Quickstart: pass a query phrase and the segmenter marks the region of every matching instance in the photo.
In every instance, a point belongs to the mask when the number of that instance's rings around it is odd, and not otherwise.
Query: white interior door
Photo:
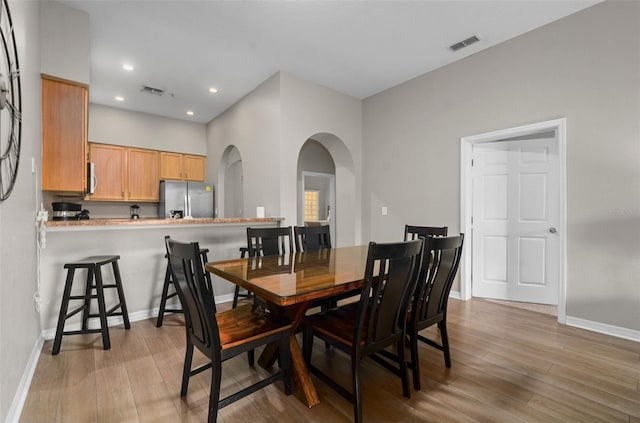
[[[518,301],[558,305],[560,267],[558,226],[560,220],[559,197],[559,177],[557,139],[543,139],[492,142],[473,145],[473,159],[472,178],[473,201],[472,288],[473,296]]]

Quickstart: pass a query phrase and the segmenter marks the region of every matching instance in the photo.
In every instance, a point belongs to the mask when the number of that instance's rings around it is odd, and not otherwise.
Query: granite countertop
[[[181,219],[143,218],[139,219],[121,218],[99,218],[83,220],[72,220],[54,221],[52,220],[45,222],[45,227],[49,228],[58,227],[73,227],[96,226],[139,226],[172,225],[213,224],[228,224],[261,223],[278,222],[284,220],[284,218],[278,217],[272,217],[268,218],[203,218]]]

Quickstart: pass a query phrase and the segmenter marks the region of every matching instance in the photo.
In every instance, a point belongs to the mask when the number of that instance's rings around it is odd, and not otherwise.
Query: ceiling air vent
[[[144,85],[146,86],[142,86],[141,91],[146,93],[154,95],[161,96],[163,95],[165,91],[164,89],[156,88],[148,86]]]
[[[468,38],[460,42],[454,44],[449,47],[452,51],[457,51],[468,46],[477,42],[480,41],[479,37],[474,35],[474,36]]]

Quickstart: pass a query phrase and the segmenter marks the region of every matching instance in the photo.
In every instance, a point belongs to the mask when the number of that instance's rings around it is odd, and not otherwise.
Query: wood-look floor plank
[[[448,322],[453,364],[451,370],[445,367],[442,353],[424,344],[419,346],[423,390],[412,390],[410,399],[403,398],[399,379],[370,360],[363,360],[363,404],[365,421],[370,422],[559,422],[613,422],[640,423],[640,344],[557,324],[554,318],[538,313],[480,300],[466,302],[450,300]],[[162,328],[155,328],[155,319],[133,323],[129,332],[120,327],[110,328],[112,348],[104,352],[99,334],[64,337],[60,354],[51,357],[52,340],[45,342],[20,420],[25,423],[78,422],[88,423],[119,422],[206,422],[211,372],[205,372],[192,378],[187,397],[179,397],[185,344],[184,316],[168,315]],[[310,410],[296,395],[286,396],[280,381],[220,410],[218,422],[326,422],[339,423],[352,421],[352,405],[322,382],[312,376],[321,403]],[[245,354],[223,363],[223,397],[269,374],[263,368],[249,368]],[[316,342],[313,361],[350,389],[350,369],[348,357],[337,351],[325,351],[323,344]],[[438,329],[430,328],[422,333],[439,341]],[[207,360],[197,351],[194,355],[194,366]],[[222,304],[218,309],[225,310],[230,305]]]

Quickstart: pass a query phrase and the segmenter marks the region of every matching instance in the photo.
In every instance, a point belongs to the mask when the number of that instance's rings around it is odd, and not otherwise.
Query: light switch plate
[[[381,213],[384,217],[385,216],[388,214],[388,210],[386,206],[382,206]]]

